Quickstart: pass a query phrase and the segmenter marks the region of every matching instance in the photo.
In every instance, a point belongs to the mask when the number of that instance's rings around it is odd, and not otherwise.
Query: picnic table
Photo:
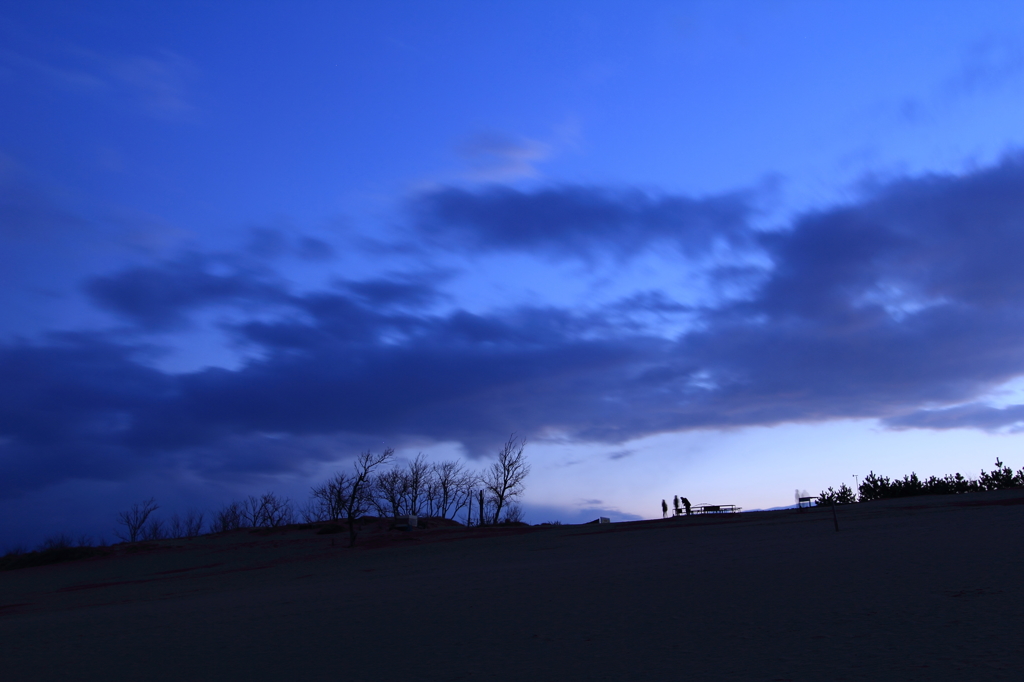
[[[707,504],[703,505],[696,505],[692,507],[692,514],[707,514],[734,513],[739,511],[742,509],[735,505],[730,504],[720,505],[714,505]]]

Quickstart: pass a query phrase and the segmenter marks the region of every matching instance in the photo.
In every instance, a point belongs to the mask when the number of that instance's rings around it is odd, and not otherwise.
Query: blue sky
[[[272,489],[296,498],[363,448],[394,445],[402,456],[462,457],[481,467],[513,430],[527,438],[533,469],[525,498],[528,520],[652,517],[665,497],[764,508],[791,503],[794,488],[816,491],[866,473],[976,473],[997,457],[1022,467],[1024,277],[1024,8],[1012,2],[116,3],[0,3],[0,542],[33,544],[53,530],[108,536],[115,511],[153,494],[167,512]]]

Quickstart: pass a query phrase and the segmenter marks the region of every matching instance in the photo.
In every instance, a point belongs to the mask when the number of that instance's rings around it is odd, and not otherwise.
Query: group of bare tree
[[[457,460],[428,463],[421,452],[418,456],[404,466],[396,466],[373,475],[365,489],[368,506],[378,517],[397,517],[409,515],[446,518],[454,518],[468,505],[470,496],[477,485],[477,476],[466,469],[464,464]]]
[[[160,508],[153,498],[133,504],[130,509],[119,513],[116,518],[117,526],[114,533],[117,538],[126,542],[198,537],[206,529],[210,532],[220,532],[242,528],[266,528],[283,526],[295,522],[296,517],[290,500],[269,492],[258,496],[249,496],[242,500],[229,503],[213,514],[210,523],[206,524],[206,514],[198,509],[189,509],[183,516],[176,513],[167,519],[161,519],[154,514]]]
[[[219,532],[241,528],[270,528],[282,526],[295,522],[295,514],[290,500],[278,496],[271,491],[259,496],[251,495],[242,500],[229,503],[215,513],[211,525],[211,532]]]
[[[470,471],[461,461],[453,460],[429,463],[422,452],[404,466],[394,465],[394,450],[390,447],[379,454],[364,452],[355,460],[352,472],[339,472],[323,483],[312,488],[310,501],[298,511],[304,522],[346,521],[351,541],[355,542],[355,520],[371,513],[379,517],[413,516],[435,518],[453,518],[464,516],[466,525],[485,525],[521,521],[522,510],[517,501],[524,489],[524,480],[531,469],[524,456],[525,442],[513,434],[499,451],[497,461],[481,473]]]
[[[363,452],[355,459],[351,471],[340,471],[323,483],[312,487],[310,499],[296,510],[290,500],[269,492],[229,503],[213,514],[209,527],[209,532],[220,532],[243,528],[273,528],[296,522],[346,522],[352,545],[357,535],[357,520],[365,516],[392,517],[464,518],[465,525],[487,525],[522,521],[522,509],[517,500],[524,491],[524,480],[531,470],[524,454],[526,442],[512,434],[499,451],[497,460],[482,472],[471,472],[462,461],[454,460],[429,463],[422,453],[404,465],[396,465],[394,448],[387,448],[381,453]],[[158,507],[152,497],[117,515],[117,538],[129,542],[167,538],[195,537],[203,533],[204,513],[191,509],[183,518],[175,514],[167,522],[153,516]]]
[[[323,484],[312,488],[312,499],[302,511],[303,520],[307,522],[332,520],[337,521],[343,519],[347,522],[351,544],[355,544],[356,534],[356,521],[367,514],[371,507],[374,497],[371,491],[374,485],[375,471],[381,466],[391,461],[394,455],[394,448],[387,448],[381,453],[377,454],[367,451],[360,454],[356,459],[351,473],[339,472]]]
[[[116,520],[118,525],[114,532],[117,538],[126,542],[132,542],[170,538],[192,538],[202,534],[204,523],[204,513],[196,509],[189,509],[183,517],[175,513],[166,521],[153,515],[159,507],[152,498],[145,501],[133,504],[129,510],[119,513]]]

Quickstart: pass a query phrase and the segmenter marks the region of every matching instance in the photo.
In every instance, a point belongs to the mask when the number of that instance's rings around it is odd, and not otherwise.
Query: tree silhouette
[[[370,451],[365,451],[359,455],[353,465],[353,474],[345,478],[339,492],[344,502],[342,506],[348,525],[350,540],[350,547],[355,545],[357,532],[355,526],[356,520],[367,512],[372,504],[372,479],[374,471],[380,466],[389,462],[394,456],[394,448],[386,448],[381,454],[375,454]],[[335,478],[342,479],[340,475]]]
[[[160,524],[152,523],[147,528],[147,522],[152,514],[159,507],[155,503],[154,497],[142,502],[134,503],[129,510],[121,512],[117,515],[117,522],[124,529],[115,529],[114,533],[120,540],[128,542],[135,542],[141,539],[158,539],[147,537],[155,535],[159,538]]]
[[[482,482],[487,492],[493,513],[493,523],[497,524],[501,518],[501,513],[505,505],[515,500],[523,491],[523,481],[530,472],[530,467],[524,456],[526,441],[518,439],[513,432],[498,453],[498,458],[484,474]]]

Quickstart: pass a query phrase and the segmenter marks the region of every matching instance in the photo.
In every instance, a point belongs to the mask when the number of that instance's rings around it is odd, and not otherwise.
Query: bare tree
[[[436,518],[439,514],[440,488],[435,471],[432,465],[424,483],[424,502],[425,516],[428,518]]]
[[[262,498],[264,509],[264,524],[269,527],[278,527],[288,525],[295,522],[294,513],[291,502],[288,498],[281,498],[272,493],[267,493]]]
[[[165,527],[165,533],[167,537],[174,538],[191,538],[198,537],[202,531],[204,513],[191,507],[186,513],[184,517],[180,516],[176,513],[170,518]]]
[[[211,532],[215,533],[238,529],[244,527],[244,518],[241,503],[237,502],[232,502],[224,507],[215,514],[213,522],[211,524]]]
[[[454,502],[452,508],[452,518],[454,518],[459,509],[463,507],[467,508],[467,522],[470,517],[474,492],[481,482],[481,476],[475,472],[469,471],[465,471],[458,480],[454,488]]]
[[[330,479],[324,483],[312,488],[312,496],[319,508],[318,515],[323,520],[339,521],[345,514],[352,485],[351,475],[339,472]]]
[[[166,533],[167,537],[174,539],[185,537],[184,520],[176,513],[171,516],[166,525]]]
[[[266,527],[276,527],[289,524],[294,521],[294,514],[292,510],[290,500],[281,498],[270,491],[260,496],[250,496],[240,504],[244,524],[255,528]]]
[[[312,488],[313,498],[320,508],[322,514],[333,520],[346,519],[350,538],[350,546],[354,546],[357,535],[355,521],[376,505],[375,492],[380,492],[375,485],[375,471],[381,466],[391,461],[394,455],[394,448],[386,448],[382,453],[377,454],[367,451],[360,454],[353,464],[353,471],[350,475],[340,472],[323,484]]]
[[[72,547],[73,543],[72,537],[64,533],[60,533],[46,538],[40,546],[38,551],[66,549]]]
[[[522,507],[518,502],[512,502],[506,505],[506,508],[503,521],[506,523],[517,523],[522,522],[524,514]]]
[[[195,538],[202,534],[204,518],[204,513],[198,509],[190,508],[186,513],[183,524],[184,537],[191,538]]]
[[[256,528],[262,526],[263,511],[263,507],[261,499],[251,495],[244,499],[240,503],[240,510],[243,526]]]
[[[151,518],[145,526],[143,531],[140,535],[140,539],[147,540],[159,540],[167,537],[163,521],[156,518]]]
[[[394,468],[374,476],[372,499],[379,515],[382,516],[399,517],[407,506],[408,486],[408,479],[404,471]]]
[[[316,497],[314,493],[310,500],[303,504],[298,509],[298,514],[303,523],[315,523],[330,520],[330,517],[320,499]]]
[[[431,466],[427,463],[423,453],[418,453],[415,459],[408,464],[404,473],[406,481],[407,492],[405,514],[422,515],[422,506],[427,493],[431,471]]]
[[[521,495],[524,489],[523,481],[530,472],[530,467],[524,456],[526,441],[518,439],[513,432],[498,454],[498,458],[484,474],[482,482],[487,492],[493,515],[493,523],[497,524],[500,520],[502,509]]]
[[[159,507],[155,503],[154,497],[142,502],[134,503],[129,510],[121,512],[117,515],[117,523],[124,528],[114,529],[115,536],[126,542],[135,542],[146,538],[150,529],[147,525],[151,515]]]
[[[463,463],[457,460],[450,460],[434,464],[432,468],[434,484],[436,488],[434,505],[437,514],[443,518],[454,517],[462,507],[470,504],[473,491],[478,482],[478,477],[465,469]]]
[[[345,513],[350,535],[350,547],[355,545],[356,536],[355,521],[366,513],[371,504],[370,487],[374,471],[379,467],[391,461],[394,455],[394,448],[386,448],[381,454],[375,454],[370,451],[365,451],[357,457],[353,467],[354,471],[351,481],[347,502],[345,506]]]

